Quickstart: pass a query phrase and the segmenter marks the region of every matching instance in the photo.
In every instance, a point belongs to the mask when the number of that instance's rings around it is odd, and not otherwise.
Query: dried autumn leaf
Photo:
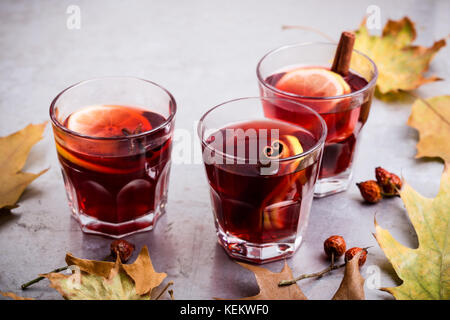
[[[377,83],[377,89],[379,93],[383,94],[399,92],[399,90],[413,90],[424,84],[438,80],[440,79],[436,76],[426,77],[422,74],[427,71],[430,63],[435,54],[446,44],[444,39],[437,41],[429,48],[423,46],[411,45],[416,37],[416,32],[414,24],[407,16],[402,19],[397,21],[389,20],[383,30],[382,36],[374,36],[370,35],[364,20],[360,27],[356,32],[355,49],[367,54],[376,64],[379,72]],[[352,59],[352,64],[359,64],[358,59]]]
[[[44,276],[50,280],[51,286],[59,292],[65,299],[72,300],[150,300],[150,293],[142,295],[137,294],[133,280],[124,270],[119,258],[110,272],[107,278],[82,271],[78,274],[77,272],[71,275],[67,275],[56,273],[51,273]]]
[[[134,281],[136,285],[136,292],[139,294],[143,294],[149,292],[154,288],[160,285],[167,275],[166,273],[157,273],[154,269],[146,246],[144,246],[139,254],[138,258],[136,260],[133,264],[127,264],[123,266],[126,272]]]
[[[350,261],[348,261],[345,266],[344,277],[337,291],[331,300],[365,300],[364,285],[364,279],[361,275],[359,269],[359,258],[363,251],[359,251]]]
[[[286,262],[281,272],[279,273],[274,273],[265,268],[238,262],[239,265],[253,272],[256,278],[260,291],[257,295],[250,297],[244,298],[241,300],[308,300],[297,284],[281,287],[278,286],[279,282],[286,279],[292,279],[293,277],[292,271]]]
[[[166,276],[166,273],[157,273],[154,269],[149,256],[147,247],[144,246],[134,264],[122,264],[119,258],[115,263],[109,262],[81,259],[77,258],[70,254],[66,254],[66,261],[68,265],[76,266],[80,269],[80,273],[75,273],[71,275],[66,275],[57,273],[53,273],[42,275],[50,280],[51,286],[57,290],[65,299],[123,299],[127,300],[150,299],[151,294],[153,289],[160,285]]]
[[[14,300],[35,300],[31,298],[27,298],[19,296],[14,293],[10,292],[4,292],[0,291],[0,295],[11,298]]]
[[[14,208],[16,203],[27,186],[35,179],[48,170],[46,169],[37,174],[29,173],[21,171],[25,164],[29,153],[33,145],[42,139],[42,135],[46,125],[46,123],[35,125],[31,124],[23,129],[8,136],[0,138],[0,175],[2,180],[0,184],[0,208]]]
[[[279,286],[280,281],[294,279],[292,271],[286,262],[281,272],[274,273],[265,268],[238,262],[239,265],[253,272],[256,278],[260,291],[257,295],[241,299],[244,300],[307,300],[307,298],[303,293],[297,283],[290,285]],[[364,300],[364,280],[359,271],[359,266],[358,262],[361,251],[345,264],[345,269],[344,276],[339,288],[335,294],[332,300]]]
[[[416,158],[425,157],[439,157],[450,164],[450,95],[445,96],[438,96],[424,100],[418,99],[413,103],[411,114],[408,120],[408,125],[418,130],[420,136],[419,141],[417,144],[417,151]]]
[[[419,245],[416,249],[409,248],[397,242],[387,230],[383,229],[375,222],[376,231],[375,236],[378,242],[397,274],[404,281],[400,286],[382,289],[393,295],[396,299],[407,300],[446,300],[450,299],[450,257],[449,252],[450,236],[450,166],[446,165],[441,181],[440,190],[434,199],[425,198],[414,190],[410,185],[404,184],[400,193],[410,219],[418,237]]]

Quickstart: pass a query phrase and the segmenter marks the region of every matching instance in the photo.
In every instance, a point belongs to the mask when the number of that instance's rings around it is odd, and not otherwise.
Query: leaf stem
[[[26,283],[21,285],[21,289],[23,290],[36,283],[46,278],[40,276]],[[61,267],[54,270],[48,273],[58,273],[60,272],[68,269],[68,266],[64,266],[66,267]]]
[[[169,281],[166,285],[158,295],[155,299],[156,300],[158,300],[168,288],[169,287],[172,285],[173,285],[173,281]],[[173,290],[171,296],[173,299]]]

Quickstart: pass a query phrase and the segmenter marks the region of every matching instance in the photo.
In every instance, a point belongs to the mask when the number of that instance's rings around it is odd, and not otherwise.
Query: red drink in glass
[[[371,103],[371,98],[362,104],[354,108],[346,108],[345,104],[349,103],[348,99],[342,99],[339,106],[333,107],[332,110],[325,111],[317,110],[327,124],[328,130],[327,138],[325,144],[319,179],[333,177],[347,170],[352,164],[357,137],[367,119]],[[265,111],[270,118],[281,119],[294,123],[300,122],[299,116],[294,113],[290,113],[288,117],[285,117],[282,109],[267,104]],[[369,83],[362,77],[350,72],[344,79],[348,84],[352,93],[361,90]],[[288,72],[282,72],[266,77],[265,81],[273,87],[277,87],[277,82]],[[315,103],[319,110],[325,103]],[[308,104],[314,106],[313,101]]]
[[[119,237],[139,231],[152,229],[159,215],[163,213],[167,198],[167,188],[169,176],[173,126],[173,112],[168,117],[154,111],[149,107],[132,107],[128,105],[94,105],[88,106],[74,105],[72,99],[64,100],[64,96],[82,94],[83,85],[93,85],[87,82],[68,89],[55,99],[51,110],[56,146],[70,207],[84,232],[97,233],[115,237]],[[131,78],[105,78],[91,81],[96,85],[103,86],[104,82],[125,82],[124,86],[147,85],[164,93],[162,89],[150,83],[141,84],[142,80]],[[167,94],[167,106],[160,108],[170,111],[172,102],[171,97]]]
[[[318,114],[306,107],[296,104],[296,108],[303,108],[304,119],[308,128],[282,121],[267,118],[264,114],[264,105],[276,102],[269,99],[247,98],[232,101],[219,106],[207,113],[202,119],[199,126],[199,133],[201,137],[206,171],[210,187],[211,199],[219,242],[230,256],[258,263],[266,262],[292,255],[299,246],[307,224],[316,179],[317,179],[326,129],[325,124]],[[284,103],[292,104],[289,100]]]
[[[293,162],[281,167],[276,174],[266,176],[254,174],[260,170],[259,164],[237,164],[232,168],[226,164],[206,164],[206,170],[211,188],[213,205],[216,213],[217,222],[222,230],[226,230],[231,235],[250,242],[259,243],[268,243],[295,236],[301,214],[302,199],[309,203],[311,184],[317,174],[317,166],[312,165],[300,170],[293,168],[297,163]],[[311,133],[283,122],[265,120],[245,122],[226,127],[215,133],[207,140],[208,147],[215,149],[235,147],[240,144],[244,145],[245,150],[249,150],[251,144],[258,145],[262,142],[265,145],[269,146],[273,144],[273,140],[281,140],[283,147],[293,149],[289,146],[297,140],[305,151],[309,150],[318,142]],[[245,131],[249,129],[254,129],[256,134],[252,136],[238,136],[218,146],[212,138],[218,135],[224,136],[227,129],[236,130],[241,129]],[[260,137],[259,132],[273,129],[279,129],[279,139],[274,139],[270,136]],[[293,154],[291,149],[286,154]],[[257,149],[258,153],[263,151]]]
[[[329,67],[335,55],[336,45],[329,43],[307,43],[281,47],[266,54],[258,63],[257,72],[261,96],[265,97],[287,99],[309,106],[320,114],[324,119],[327,125],[328,131],[318,183],[316,185],[315,196],[321,197],[346,190],[351,180],[353,165],[360,135],[368,117],[377,77],[377,70],[375,64],[366,55],[353,50],[349,74],[344,77],[331,71]],[[295,109],[283,104],[276,105],[265,104],[265,111],[268,117],[296,123],[301,120],[301,115],[296,115]]]

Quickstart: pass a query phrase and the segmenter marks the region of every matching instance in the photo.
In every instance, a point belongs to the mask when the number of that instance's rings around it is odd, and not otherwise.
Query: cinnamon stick
[[[344,31],[341,35],[340,39],[335,55],[331,71],[335,72],[343,76],[347,76],[349,71],[351,58],[355,40],[355,36],[353,32]]]

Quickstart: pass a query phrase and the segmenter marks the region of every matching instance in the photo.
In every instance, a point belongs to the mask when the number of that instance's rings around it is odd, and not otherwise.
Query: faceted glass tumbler
[[[164,213],[168,195],[168,186],[173,132],[176,109],[176,103],[172,95],[162,87],[150,81],[129,77],[109,77],[83,81],[64,90],[51,103],[50,111],[56,147],[69,203],[73,216],[79,223],[83,231],[118,238],[134,233],[153,229],[159,216]],[[91,106],[112,106],[123,109],[119,123],[129,121],[128,110],[132,107],[140,112],[130,111],[131,115],[140,119],[150,119],[149,123],[156,119],[158,124],[146,131],[140,130],[140,124],[133,133],[123,129],[124,134],[113,136],[90,136],[70,130],[67,124],[70,116]],[[83,125],[89,126],[89,121]]]
[[[257,75],[261,96],[272,98],[285,98],[309,106],[320,114],[324,119],[327,125],[328,131],[319,178],[315,188],[315,197],[322,197],[346,190],[351,180],[353,163],[358,150],[358,145],[363,128],[368,118],[369,113],[378,73],[376,66],[372,60],[365,55],[355,50],[352,54],[350,72],[365,80],[365,85],[356,91],[338,96],[321,97],[303,96],[280,90],[273,83],[274,77],[281,76],[286,72],[299,67],[321,67],[329,69],[332,64],[337,45],[332,43],[301,43],[281,47],[267,53],[259,62],[257,66]],[[268,105],[265,111],[267,116],[296,123],[301,120],[301,114],[296,115],[295,110]]]
[[[298,248],[306,230],[313,197],[314,187],[318,174],[326,133],[326,125],[320,115],[310,108],[292,101],[278,98],[257,98],[238,99],[224,103],[213,108],[203,115],[199,123],[198,132],[202,145],[203,159],[210,188],[210,194],[215,225],[219,243],[231,257],[256,263],[263,263],[291,256]],[[269,104],[281,107],[294,108],[303,115],[304,121],[295,125],[266,117],[264,110]],[[276,157],[276,150],[286,153],[286,157]]]

